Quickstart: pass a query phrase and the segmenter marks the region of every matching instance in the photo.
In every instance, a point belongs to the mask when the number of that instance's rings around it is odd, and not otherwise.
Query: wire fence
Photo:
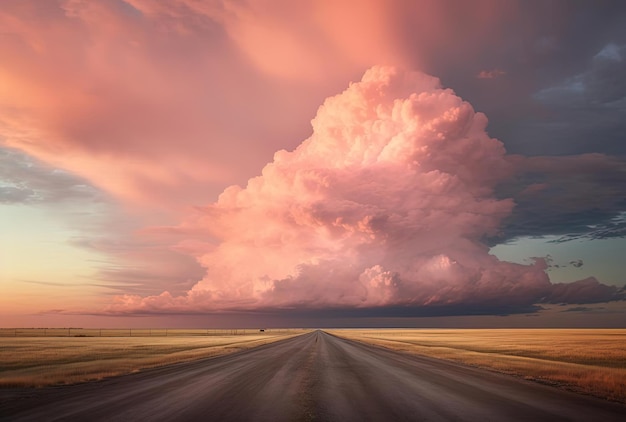
[[[286,333],[298,331],[293,329],[187,329],[99,329],[73,328],[0,328],[0,337],[157,337],[180,336],[217,336],[273,334]]]

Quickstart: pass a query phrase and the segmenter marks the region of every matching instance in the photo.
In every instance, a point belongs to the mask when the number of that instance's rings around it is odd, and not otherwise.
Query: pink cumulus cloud
[[[512,172],[501,142],[486,134],[487,119],[432,76],[390,67],[373,67],[341,94],[326,99],[312,122],[313,134],[292,151],[279,150],[258,176],[249,180],[246,187],[230,186],[216,200],[187,220],[179,230],[201,232],[212,242],[182,241],[179,247],[194,255],[207,273],[185,296],[173,296],[167,292],[157,296],[119,296],[109,312],[207,310],[265,308],[374,307],[394,305],[445,306],[466,304],[531,305],[550,293],[551,286],[542,259],[529,266],[503,262],[489,254],[482,238],[497,234],[501,220],[512,212],[513,201],[494,197],[494,186]]]

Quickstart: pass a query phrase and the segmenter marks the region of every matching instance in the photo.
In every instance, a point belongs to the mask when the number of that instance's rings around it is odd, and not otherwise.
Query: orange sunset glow
[[[304,1],[10,0],[0,3],[0,321],[1,327],[390,327],[625,327],[626,148],[623,139],[626,122],[626,11],[620,2],[585,3],[525,1]]]

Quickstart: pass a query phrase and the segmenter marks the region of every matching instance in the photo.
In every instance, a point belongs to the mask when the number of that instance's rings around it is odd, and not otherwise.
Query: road
[[[230,355],[155,369],[93,383],[41,389],[0,390],[0,420],[7,421],[292,421],[625,421],[626,407],[507,376],[434,359],[414,357],[338,338],[321,331],[315,332]]]

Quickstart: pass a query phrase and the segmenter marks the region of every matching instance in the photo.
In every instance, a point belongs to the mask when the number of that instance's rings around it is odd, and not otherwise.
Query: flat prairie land
[[[50,385],[71,384],[102,379],[108,377],[136,372],[143,369],[227,354],[273,342],[305,333],[308,330],[267,330],[263,333],[256,330],[168,330],[166,337],[164,330],[70,330],[71,336],[67,335],[68,329],[51,330],[44,335],[43,329],[17,330],[0,330],[0,387],[40,387]]]
[[[626,403],[626,329],[338,329],[326,331],[337,336],[407,353],[454,361],[473,366],[489,369],[603,398]]]

